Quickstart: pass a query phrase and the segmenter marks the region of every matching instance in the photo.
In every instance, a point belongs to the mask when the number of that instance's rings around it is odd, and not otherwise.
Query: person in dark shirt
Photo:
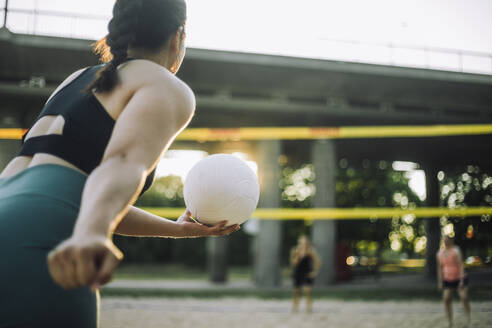
[[[293,299],[292,312],[298,312],[300,300],[302,296],[302,291],[304,291],[304,295],[306,299],[306,312],[312,312],[312,303],[311,290],[314,279],[318,273],[321,265],[319,258],[315,250],[312,246],[307,236],[303,235],[298,238],[298,244],[291,250],[290,259],[291,266],[293,270],[293,286],[294,284]]]

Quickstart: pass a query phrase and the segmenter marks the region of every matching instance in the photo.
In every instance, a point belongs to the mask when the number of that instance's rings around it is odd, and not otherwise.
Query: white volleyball
[[[228,221],[227,225],[240,224],[249,219],[257,206],[259,198],[259,185],[257,176],[249,166],[242,160],[233,155],[223,154],[216,154],[207,157],[198,162],[189,172],[184,183],[184,198],[187,209],[191,212],[193,217],[201,223],[214,224],[224,220]]]

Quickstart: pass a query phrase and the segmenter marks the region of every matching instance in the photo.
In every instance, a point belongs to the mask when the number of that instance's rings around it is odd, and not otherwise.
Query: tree
[[[347,159],[341,159],[337,170],[336,197],[337,207],[343,208],[364,207],[395,207],[408,208],[422,205],[422,201],[409,186],[406,172],[394,171],[389,163],[382,161],[365,161],[349,164]],[[402,252],[412,256],[425,251],[425,232],[422,221],[412,216],[406,216],[402,218],[396,217],[391,220],[384,219],[340,220],[337,225],[339,242],[344,241],[350,245],[354,254],[375,256],[380,257],[384,249]],[[315,193],[315,169],[311,164],[285,163],[282,172],[282,177],[279,185],[282,190],[282,206],[287,207],[307,208],[312,207],[313,197]],[[298,234],[308,231],[309,222],[297,221],[288,221],[284,226],[284,251],[295,245]],[[283,252],[283,263],[287,263],[288,253]]]
[[[490,173],[482,170],[479,166],[471,165],[464,167],[457,167],[439,172],[438,177],[440,182],[441,198],[443,205],[452,208],[471,206],[492,206],[492,177]],[[461,217],[455,218],[441,217],[441,225],[445,234],[455,237],[456,242],[462,249],[465,254],[472,255],[470,254],[479,255],[484,261],[492,252],[492,227],[490,215],[483,215],[479,217]]]

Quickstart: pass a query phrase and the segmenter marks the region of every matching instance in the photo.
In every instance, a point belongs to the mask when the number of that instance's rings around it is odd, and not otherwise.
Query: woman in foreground
[[[114,233],[133,236],[178,237],[195,237],[227,234],[239,230],[238,226],[225,227],[226,221],[212,228],[193,222],[187,211],[175,222],[160,218],[131,206],[140,194],[150,187],[157,162],[176,137],[189,123],[196,107],[194,95],[187,85],[175,77],[185,54],[185,34],[186,6],[183,0],[117,0],[107,37],[96,45],[106,64],[82,69],[72,74],[55,90],[32,127],[25,136],[19,156],[13,159],[0,175],[0,253],[3,263],[0,272],[0,327],[98,327],[98,288],[109,281],[114,270],[123,256],[111,240]]]

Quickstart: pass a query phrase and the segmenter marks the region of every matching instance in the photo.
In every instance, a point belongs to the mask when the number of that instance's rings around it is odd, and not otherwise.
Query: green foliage
[[[179,176],[170,175],[163,177],[157,178],[150,189],[145,192],[138,200],[135,205],[141,207],[184,207],[183,188],[183,184]]]
[[[469,165],[465,167],[456,167],[445,172],[443,171],[439,172],[438,177],[440,181],[441,199],[442,204],[452,208],[470,206],[492,206],[492,176],[489,172],[485,172],[478,166]],[[492,230],[491,217],[488,215],[483,215],[479,217],[453,218],[441,217],[441,223],[446,233],[452,226],[452,233],[455,237],[456,242],[462,249],[465,254],[472,255],[478,255],[483,259],[492,254]]]
[[[279,185],[282,191],[282,205],[286,207],[296,207],[307,208],[312,207],[312,203],[315,192],[314,179],[315,181],[315,174],[313,165],[309,164],[304,164],[297,168],[287,166],[282,169],[282,174]]]
[[[365,207],[400,207],[405,208],[423,205],[421,201],[408,185],[409,180],[405,172],[394,171],[389,163],[382,161],[372,162],[366,159],[360,163],[349,164],[346,159],[341,159],[336,174],[336,206],[342,208]],[[343,220],[337,221],[338,239],[349,243],[354,253],[360,255],[377,255],[385,248],[398,246],[398,249],[410,255],[414,254],[416,242],[425,234],[422,221],[409,216],[405,218],[360,220]],[[308,208],[313,206],[313,198],[316,191],[314,186],[315,174],[315,167],[310,164],[292,164],[286,163],[282,170],[282,177],[279,185],[282,190],[282,206],[287,207],[293,207]],[[284,224],[284,249],[282,257],[284,263],[288,262],[288,250],[295,245],[299,234],[309,232],[309,222],[297,221],[289,221]]]
[[[392,170],[391,163],[384,161],[372,162],[368,160],[356,163],[348,163],[347,159],[342,159],[337,173],[336,196],[337,207],[345,208],[362,207],[398,207],[405,208],[419,206],[423,203],[408,185],[409,180],[404,172]],[[400,250],[410,255],[414,255],[414,240],[424,233],[423,229],[418,229],[424,224],[419,220],[407,217],[403,218],[396,217],[392,220],[383,219],[357,220],[342,220],[337,223],[339,240],[349,241],[357,254],[373,255],[392,245],[394,249]],[[361,240],[378,242],[373,251],[359,247]]]

